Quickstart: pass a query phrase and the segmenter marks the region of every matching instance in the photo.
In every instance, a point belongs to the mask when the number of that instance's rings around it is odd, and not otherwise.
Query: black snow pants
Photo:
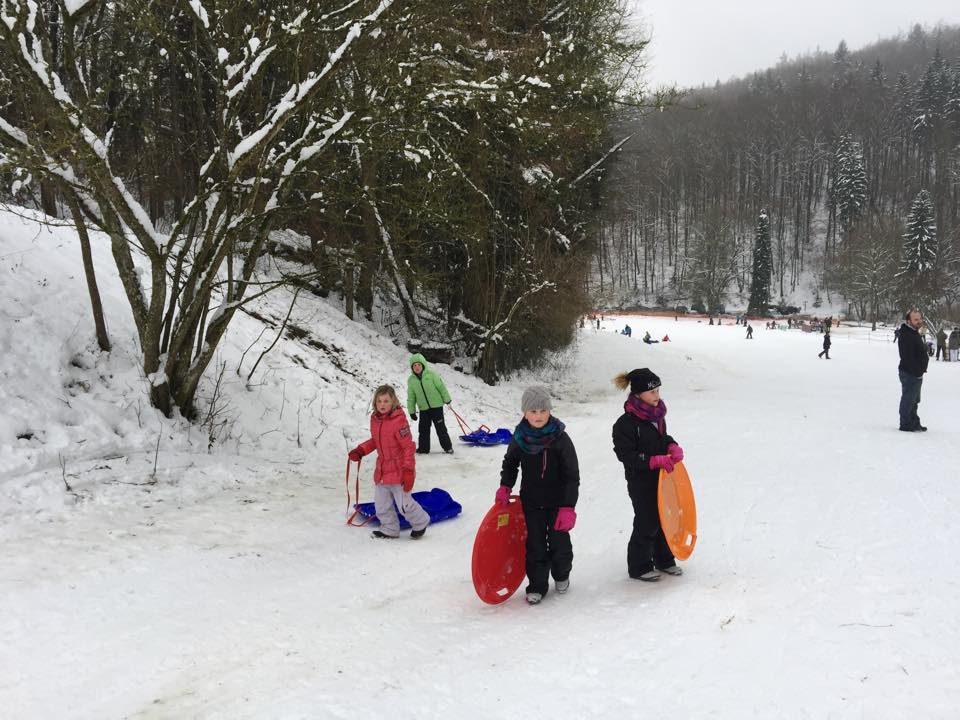
[[[634,510],[633,530],[629,541],[627,554],[628,572],[631,577],[637,577],[655,568],[664,568],[676,565],[675,559],[666,541],[660,522],[658,503],[658,480],[640,479],[628,482],[628,491]]]
[[[452,449],[452,443],[445,424],[442,407],[420,410],[419,417],[417,453],[430,453],[430,431],[431,425],[435,426],[441,448],[446,451]]]
[[[570,533],[553,530],[559,508],[549,508],[531,507],[524,503],[523,510],[527,528],[526,555],[527,593],[535,592],[545,596],[549,587],[549,578],[552,574],[555,581],[568,579],[572,568],[573,554]]]

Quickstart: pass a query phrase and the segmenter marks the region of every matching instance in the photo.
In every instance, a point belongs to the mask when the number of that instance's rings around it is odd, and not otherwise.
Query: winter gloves
[[[682,448],[676,443],[672,443],[667,446],[667,451],[671,459],[676,463],[683,460],[684,456]]]
[[[649,462],[650,469],[655,470],[664,469],[668,474],[674,471],[675,464],[683,460],[684,456],[683,449],[675,442],[667,445],[667,454],[657,455],[650,457]]]
[[[570,531],[574,528],[576,520],[576,513],[573,507],[561,507],[558,511],[554,526],[554,530],[562,532]]]
[[[403,490],[410,493],[414,485],[415,477],[415,471],[411,469],[405,469],[402,474],[402,478]]]
[[[670,455],[656,455],[649,458],[649,465],[650,469],[655,470],[663,469],[668,473],[672,472],[674,468],[674,461]]]
[[[411,412],[410,415],[411,420],[417,421],[417,413],[415,412]]]
[[[359,446],[349,451],[348,455],[348,459],[352,462],[359,462],[363,455],[364,454]]]
[[[495,497],[496,504],[505,507],[509,505],[510,496],[511,492],[511,488],[501,485],[496,492]]]

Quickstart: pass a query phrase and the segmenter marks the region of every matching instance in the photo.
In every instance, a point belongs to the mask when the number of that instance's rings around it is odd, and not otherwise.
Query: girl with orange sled
[[[661,525],[658,502],[659,471],[673,472],[675,463],[683,459],[683,450],[666,431],[666,406],[660,398],[660,378],[646,367],[617,375],[613,382],[622,390],[631,389],[624,406],[624,412],[613,425],[614,451],[624,467],[628,493],[634,509],[633,531],[628,544],[627,560],[629,577],[649,582],[660,580],[661,572],[671,575],[681,575],[682,571],[669,547]]]

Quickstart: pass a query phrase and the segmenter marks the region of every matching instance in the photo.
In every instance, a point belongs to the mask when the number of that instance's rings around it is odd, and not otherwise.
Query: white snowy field
[[[1,213],[0,238],[0,716],[12,718],[480,718],[484,717],[863,718],[957,718],[960,701],[959,571],[960,364],[931,363],[920,410],[927,434],[897,432],[897,358],[891,330],[835,329],[831,361],[817,359],[822,336],[755,327],[755,339],[745,341],[743,327],[664,318],[619,317],[582,331],[576,348],[545,370],[494,388],[440,365],[457,409],[472,425],[514,426],[523,385],[535,380],[549,384],[581,460],[581,485],[570,592],[529,608],[519,593],[499,607],[485,606],[475,595],[469,574],[473,536],[496,491],[502,449],[457,446],[455,455],[418,456],[417,488],[445,487],[464,507],[461,517],[431,526],[423,540],[377,541],[345,524],[344,453],[366,435],[368,393],[383,380],[404,385],[406,352],[319,300],[303,299],[293,318],[330,348],[337,360],[291,338],[281,340],[245,387],[246,372],[277,332],[246,316],[235,324],[223,349],[226,436],[209,450],[205,431],[161,418],[146,406],[129,319],[109,272],[107,244],[94,238],[115,349],[107,358],[91,352],[92,325],[74,236]],[[683,576],[649,584],[628,579],[625,559],[632,512],[609,432],[624,399],[610,381],[617,372],[646,365],[662,376],[669,430],[684,448],[698,503],[699,540]],[[289,297],[279,295],[257,306],[261,315],[283,319]],[[646,329],[672,341],[648,347],[638,340]],[[364,462],[363,500],[371,499],[370,462]],[[628,321],[635,337],[615,334]]]

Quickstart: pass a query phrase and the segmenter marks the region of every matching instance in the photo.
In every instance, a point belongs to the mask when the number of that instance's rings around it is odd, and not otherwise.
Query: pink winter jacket
[[[379,484],[402,484],[404,470],[415,471],[415,446],[405,412],[400,408],[396,408],[385,416],[375,412],[371,416],[370,422],[371,438],[359,446],[365,456],[374,450],[378,452],[374,474],[374,483]]]

